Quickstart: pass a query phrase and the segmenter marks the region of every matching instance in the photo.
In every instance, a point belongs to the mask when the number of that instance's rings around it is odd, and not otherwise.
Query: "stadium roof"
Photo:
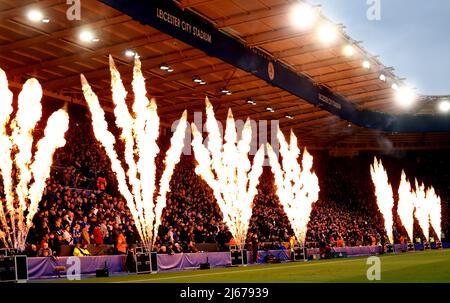
[[[105,105],[111,107],[110,77],[108,66],[108,54],[113,56],[126,83],[130,87],[133,59],[125,53],[129,50],[138,53],[141,58],[150,94],[156,97],[160,116],[169,125],[179,117],[185,108],[189,111],[191,120],[194,111],[204,110],[204,95],[210,96],[219,119],[224,119],[228,108],[232,108],[236,118],[244,119],[248,116],[255,120],[278,120],[285,131],[292,129],[300,136],[302,144],[311,148],[328,149],[350,154],[360,150],[425,149],[450,147],[450,132],[424,132],[418,131],[402,133],[360,127],[336,115],[329,107],[338,99],[347,102],[357,112],[369,110],[368,114],[383,112],[391,115],[408,114],[411,118],[427,115],[428,121],[439,120],[447,128],[450,121],[434,109],[441,97],[422,97],[412,108],[405,110],[397,105],[391,82],[380,80],[380,73],[397,81],[393,68],[385,66],[358,43],[346,35],[342,25],[337,42],[328,46],[318,42],[315,30],[298,30],[290,24],[289,17],[294,1],[280,0],[251,0],[247,1],[211,0],[184,0],[173,2],[188,19],[190,24],[205,24],[239,43],[257,56],[274,63],[275,78],[282,71],[307,80],[321,91],[331,93],[320,95],[320,100],[307,100],[310,95],[302,84],[287,91],[284,86],[260,76],[261,71],[245,70],[245,66],[251,66],[250,62],[239,62],[239,54],[230,54],[225,50],[212,50],[195,43],[195,38],[207,43],[210,38],[208,31],[196,31],[196,37],[186,38],[172,27],[181,21],[166,19],[164,28],[150,25],[142,19],[138,21],[118,9],[96,0],[81,0],[81,19],[72,21],[67,18],[69,5],[60,0],[26,1],[0,0],[0,64],[17,89],[28,78],[32,76],[40,80],[48,99],[56,99],[85,105],[80,88],[79,74],[83,72]],[[45,20],[31,21],[27,15],[31,9],[40,9]],[[356,52],[351,58],[343,54],[343,46],[352,43]],[[89,30],[93,36],[81,41],[80,33]],[[370,69],[362,67],[363,60],[370,60]],[[172,68],[173,72],[160,69],[163,63]],[[202,85],[192,81],[197,77],[207,83]],[[233,93],[229,96],[221,91],[225,88]],[[256,101],[255,106],[248,103],[249,99]],[[274,112],[267,111],[267,107],[274,108]],[[120,2],[111,0],[110,5]],[[263,71],[270,76],[269,69]],[[133,1],[140,4],[146,1]]]

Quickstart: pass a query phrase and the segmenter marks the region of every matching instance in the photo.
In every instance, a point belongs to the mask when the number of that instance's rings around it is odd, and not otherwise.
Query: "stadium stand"
[[[72,108],[72,125],[67,136],[67,145],[57,152],[51,177],[48,181],[34,224],[28,235],[29,255],[33,256],[46,242],[54,255],[71,255],[75,244],[87,244],[91,255],[108,254],[119,254],[117,247],[118,237],[124,236],[129,247],[135,246],[140,241],[131,215],[120,195],[115,190],[115,182],[108,159],[95,140],[85,112],[77,108]],[[308,227],[307,242],[309,247],[318,247],[324,244],[332,247],[377,245],[386,237],[380,214],[376,206],[373,187],[370,177],[369,165],[375,155],[367,154],[351,158],[334,158],[323,152],[313,152],[315,156],[314,168],[319,177],[321,190],[319,200],[314,206]],[[202,179],[195,174],[195,159],[191,156],[183,156],[174,173],[155,248],[160,253],[172,254],[180,252],[215,251],[227,250],[231,235],[222,221],[220,210],[210,189]],[[278,201],[274,188],[273,177],[270,168],[266,167],[260,181],[248,235],[249,240],[256,235],[262,247],[273,248],[287,247],[292,231],[289,222]],[[401,168],[427,184],[433,184],[443,199],[443,216],[448,215],[449,209],[448,205],[450,189],[448,185],[449,176],[445,152],[404,153],[400,158],[389,156],[382,157],[394,186],[398,186]],[[395,226],[395,243],[401,243],[407,235],[397,219]],[[425,238],[417,223],[415,229],[415,238]],[[444,220],[443,232],[447,235],[449,228],[448,223]],[[162,137],[161,146],[166,146]],[[161,157],[156,160],[161,165]]]

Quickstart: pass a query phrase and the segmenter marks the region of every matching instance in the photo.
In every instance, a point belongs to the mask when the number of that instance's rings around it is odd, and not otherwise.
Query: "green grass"
[[[355,258],[302,262],[292,262],[280,264],[268,264],[243,267],[224,268],[207,270],[194,270],[153,274],[117,276],[106,278],[85,278],[78,282],[85,283],[102,283],[106,282],[139,283],[216,283],[221,282],[225,283],[238,282],[259,283],[272,282],[279,283],[283,282],[290,283],[306,282],[313,283],[319,282],[342,283],[375,283],[367,280],[366,275],[369,265],[366,265],[367,257],[362,258]],[[376,282],[387,283],[450,283],[450,250],[402,253],[381,256],[381,280]],[[60,282],[65,280],[51,281],[52,282]]]

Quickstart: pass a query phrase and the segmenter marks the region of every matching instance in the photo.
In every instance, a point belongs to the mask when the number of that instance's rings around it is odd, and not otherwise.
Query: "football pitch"
[[[337,283],[450,283],[450,249],[445,250],[401,253],[380,256],[381,264],[381,281],[368,281],[367,272],[372,264],[367,265],[367,257],[300,262],[293,262],[278,264],[251,265],[244,267],[221,268],[206,270],[188,270],[173,272],[165,272],[154,274],[144,274],[138,275],[134,274],[117,276],[106,278],[85,278],[76,282],[89,283],[237,283],[316,283],[320,282]],[[47,282],[67,282],[67,280],[53,280]]]

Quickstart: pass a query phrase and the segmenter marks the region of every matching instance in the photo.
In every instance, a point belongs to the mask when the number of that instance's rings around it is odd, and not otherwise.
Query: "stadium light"
[[[276,111],[270,106],[267,106],[266,108],[266,112],[267,111],[272,113]]]
[[[221,93],[226,95],[230,95],[233,93],[231,91],[226,88],[222,88],[221,91]]]
[[[338,31],[336,26],[330,23],[325,23],[320,26],[317,33],[319,39],[322,43],[326,44],[330,44],[336,41],[336,40],[338,36]]]
[[[447,100],[443,100],[439,103],[438,108],[440,112],[444,113],[448,113],[450,110],[450,101],[446,99]]]
[[[82,31],[79,36],[80,40],[84,42],[98,42],[100,39],[94,36],[94,34],[90,31],[84,30],[86,31]]]
[[[409,87],[405,86],[401,86],[403,87],[398,88],[396,98],[399,105],[405,108],[407,108],[411,106],[416,100],[416,95],[413,89]]]
[[[293,6],[292,11],[290,15],[290,18],[293,25],[298,28],[304,30],[310,28],[314,25],[317,20],[318,15],[317,14],[314,8],[310,5],[305,3],[300,3],[302,4],[297,4]]]
[[[397,83],[393,83],[391,86],[392,89],[397,91],[399,88]]]
[[[166,71],[170,69],[170,66],[168,64],[164,63],[163,62],[160,66],[160,69]]]
[[[41,11],[34,9],[35,10],[30,10],[27,14],[28,19],[31,21],[35,22],[42,21],[43,17],[43,15]]]
[[[387,80],[386,75],[382,73],[381,73],[379,77],[380,80],[384,82]]]
[[[194,82],[201,85],[206,85],[206,82],[198,76],[194,76],[192,80],[194,81],[192,82]]]
[[[288,120],[292,120],[295,118],[293,116],[287,113],[285,114],[285,118],[290,119]]]
[[[128,57],[133,57],[137,54],[132,50],[126,50],[125,55]]]
[[[369,60],[364,60],[362,64],[363,68],[368,69],[372,68],[371,67],[371,64]]]
[[[163,63],[160,65],[160,69],[169,73],[173,72],[174,70],[171,66],[165,63]]]
[[[353,46],[354,45],[349,44],[344,47],[343,52],[345,56],[350,57],[354,56],[355,52],[355,50]]]
[[[252,105],[256,105],[256,102],[251,98],[247,98],[246,103]]]

